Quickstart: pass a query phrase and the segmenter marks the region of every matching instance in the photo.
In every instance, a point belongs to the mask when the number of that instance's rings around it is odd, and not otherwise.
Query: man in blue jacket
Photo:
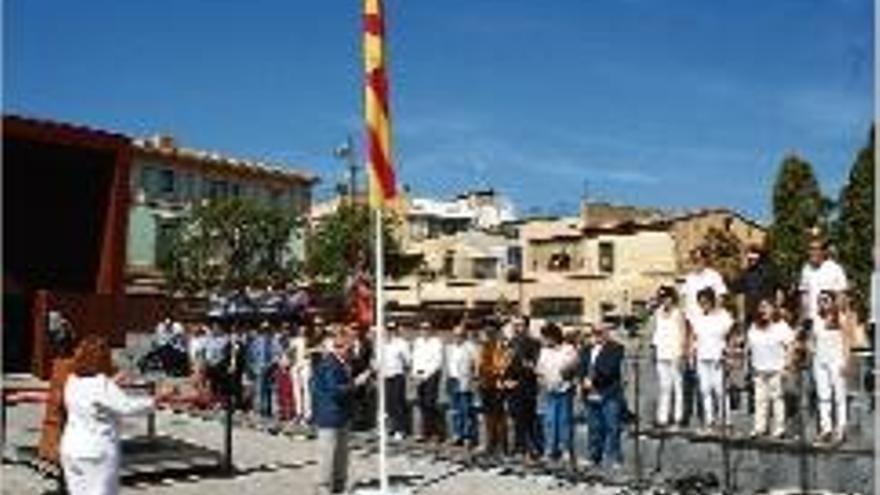
[[[349,357],[351,346],[350,337],[341,328],[332,338],[330,349],[321,357],[314,373],[313,382],[313,420],[318,430],[318,453],[319,461],[317,494],[321,495],[346,492],[348,461],[348,432],[353,410],[352,393],[359,380],[353,380]]]
[[[621,469],[623,459],[620,442],[622,430],[624,401],[622,379],[622,372],[624,357],[624,347],[609,337],[609,325],[601,324],[594,329],[591,344],[581,353],[580,373],[587,414],[588,428],[588,460],[595,466],[601,465],[603,461],[610,462],[613,470]]]

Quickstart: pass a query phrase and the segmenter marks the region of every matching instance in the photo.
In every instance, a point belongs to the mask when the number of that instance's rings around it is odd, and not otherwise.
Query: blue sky
[[[873,109],[873,2],[869,0],[655,0],[449,0],[441,1],[388,0],[391,85],[397,159],[402,179],[416,194],[449,195],[466,188],[493,186],[512,197],[521,211],[572,212],[585,190],[590,197],[624,203],[672,207],[729,206],[761,218],[769,216],[769,192],[778,164],[787,152],[796,151],[812,162],[827,194],[836,195],[858,148],[865,143]],[[347,134],[362,135],[359,2],[355,0],[288,1],[156,0],[150,2],[11,0],[3,2],[4,111],[77,122],[137,135],[170,132],[184,145],[308,167],[323,176],[322,194],[341,178],[343,168],[331,153]]]

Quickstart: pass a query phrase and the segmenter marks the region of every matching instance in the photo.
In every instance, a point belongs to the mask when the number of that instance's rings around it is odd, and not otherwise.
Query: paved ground
[[[277,493],[311,493],[315,477],[315,442],[306,439],[278,436],[245,428],[236,428],[234,435],[237,475],[231,478],[197,477],[170,480],[152,479],[123,487],[123,494],[148,493],[208,493],[212,495],[255,493],[270,495]],[[475,466],[462,467],[460,463],[420,454],[414,449],[395,452],[391,459],[391,472],[407,478],[412,483],[413,492],[423,494],[488,494],[579,493],[614,494],[626,492],[626,488],[563,482],[550,476],[534,474],[522,476],[496,468]],[[683,439],[671,439],[663,443],[646,440],[642,442],[643,472],[647,477],[662,464],[662,473],[654,473],[654,486],[694,475],[710,473],[718,481],[723,477],[721,451],[717,443],[693,443]],[[744,450],[731,454],[733,484],[741,493],[750,493],[763,488],[778,488],[796,486],[798,469],[797,458],[791,455]],[[809,461],[813,486],[851,493],[873,493],[874,466],[871,459],[862,455],[843,456],[835,455],[816,455]],[[157,423],[158,433],[179,438],[220,451],[222,447],[223,430],[220,423],[177,414],[159,413]],[[55,483],[43,479],[27,466],[3,463],[2,494],[17,495],[43,494],[52,490]],[[36,406],[19,406],[9,410],[9,443],[21,445],[35,444],[42,411]],[[872,448],[874,443],[873,411],[867,409],[864,400],[857,398],[851,403],[852,427],[849,448]],[[360,449],[352,457],[351,482],[375,479],[377,468],[375,451]],[[641,388],[642,400],[637,401],[643,421],[650,421],[655,407],[652,370],[647,365],[641,375],[647,386]],[[748,432],[751,418],[740,410],[733,417],[738,432]],[[144,434],[145,421],[126,421],[126,432],[131,435]],[[632,439],[627,439],[625,445],[629,472],[634,472]],[[584,450],[584,427],[579,427],[576,442],[579,453]],[[630,404],[637,403],[631,393]],[[694,493],[712,493],[703,489]]]
[[[286,437],[238,427],[234,433],[236,469],[241,473],[231,478],[195,477],[170,480],[150,480],[123,487],[122,494],[185,494],[240,495],[244,493],[259,493],[263,495],[298,493],[309,493],[314,485],[315,473],[315,442],[307,439]],[[427,494],[500,494],[509,495],[543,493],[573,494],[578,493],[614,494],[621,492],[620,488],[594,486],[588,490],[586,484],[565,484],[549,476],[532,476],[525,478],[500,474],[498,469],[463,468],[455,462],[437,460],[428,456],[397,453],[390,458],[390,473],[409,479],[414,493]],[[222,446],[222,429],[219,423],[168,413],[160,413],[157,420],[158,434],[171,434],[220,450]],[[12,495],[37,495],[51,492],[56,484],[42,478],[34,471],[23,465],[3,463],[2,493]],[[19,406],[9,410],[8,440],[13,444],[35,443],[40,410],[32,406]],[[360,449],[352,456],[351,479],[354,483],[374,479],[377,468],[377,459],[374,451]],[[126,431],[131,434],[143,433],[143,422],[126,421]]]

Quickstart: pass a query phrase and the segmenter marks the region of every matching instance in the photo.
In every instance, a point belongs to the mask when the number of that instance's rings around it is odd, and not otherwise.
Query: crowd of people
[[[783,291],[772,281],[759,249],[749,249],[746,273],[729,285],[708,263],[707,252],[701,248],[692,253],[693,268],[680,287],[660,286],[644,332],[623,338],[615,325],[602,323],[566,328],[551,322],[536,324],[525,317],[463,321],[452,329],[436,328],[428,321],[389,322],[383,346],[377,349],[373,331],[356,324],[326,322],[319,318],[232,319],[181,324],[168,319],[156,326],[157,345],[184,354],[190,374],[189,385],[158,390],[159,401],[177,408],[234,408],[279,425],[306,425],[317,430],[320,455],[320,487],[331,494],[345,490],[349,431],[376,427],[377,379],[384,377],[388,432],[395,441],[411,436],[422,442],[442,443],[496,456],[518,456],[525,463],[566,464],[581,456],[590,465],[618,471],[624,460],[621,436],[640,398],[627,394],[626,358],[642,358],[639,342],[648,343],[655,372],[656,388],[655,428],[672,430],[690,428],[693,421],[702,434],[732,433],[731,408],[753,413],[751,436],[795,436],[786,419],[798,410],[787,399],[793,381],[803,387],[796,392],[814,397],[818,418],[818,443],[843,442],[847,431],[847,376],[854,371],[851,349],[869,346],[864,329],[849,306],[845,271],[830,258],[827,244],[814,241],[797,292]],[[100,478],[94,450],[85,437],[98,432],[111,451],[118,442],[110,417],[149,410],[155,403],[130,399],[113,385],[104,348],[89,340],[80,343],[61,393],[68,413],[59,455],[73,493],[81,493],[98,480],[114,494],[115,478]],[[587,451],[575,452],[576,413],[586,416]],[[743,312],[730,311],[732,295],[742,295]],[[114,456],[105,462],[119,464]]]

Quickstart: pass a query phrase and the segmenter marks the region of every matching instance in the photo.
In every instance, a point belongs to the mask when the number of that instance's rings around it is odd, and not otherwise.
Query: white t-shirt
[[[787,359],[787,350],[796,335],[785,321],[771,323],[767,329],[759,329],[754,323],[750,328],[747,335],[747,344],[751,357],[752,367],[757,371],[775,372],[784,370]]]
[[[413,344],[413,354],[412,358],[413,364],[413,372],[416,377],[426,378],[433,374],[441,369],[443,360],[443,344],[439,337],[434,336],[430,337],[418,337]]]
[[[820,292],[829,290],[837,292],[846,290],[848,285],[846,276],[842,267],[833,260],[826,259],[818,268],[809,263],[804,266],[801,273],[800,290],[806,294],[806,313],[808,317],[814,320],[818,318],[818,299]]]
[[[716,309],[708,314],[700,312],[693,315],[691,320],[696,341],[696,352],[698,360],[720,360],[726,345],[726,337],[734,322],[729,313],[723,309]]]
[[[384,376],[388,378],[405,373],[406,368],[410,365],[410,351],[409,344],[401,337],[395,336],[385,343],[382,366],[383,366]]]
[[[563,371],[573,366],[577,358],[577,353],[573,346],[564,343],[553,347],[543,347],[540,352],[538,361],[536,367],[536,371],[538,376],[546,390],[562,392],[568,390],[571,385],[570,381],[563,379]]]
[[[194,362],[206,359],[206,355],[208,343],[208,337],[204,335],[194,335],[189,341],[189,357],[192,363]]]
[[[813,322],[812,332],[814,349],[814,360],[822,363],[826,363],[834,365],[842,365],[844,361],[845,351],[845,347],[842,329],[830,329],[823,318],[815,318]]]
[[[67,418],[60,445],[60,453],[65,457],[99,459],[103,457],[117,455],[120,435],[120,417],[125,415],[146,414],[154,408],[153,398],[130,396],[124,393],[116,383],[104,374],[85,377],[70,375],[64,388],[64,402]]]
[[[682,292],[683,291],[685,315],[690,320],[693,315],[701,312],[696,295],[702,290],[707,287],[712,288],[715,293],[717,300],[720,301],[721,296],[727,293],[728,291],[724,281],[719,272],[711,268],[707,267],[698,272],[691,272],[686,276]]]
[[[470,390],[473,385],[473,380],[475,376],[478,356],[478,349],[471,341],[466,341],[462,343],[452,343],[447,346],[447,378],[458,380],[460,390],[465,391]]]
[[[673,308],[668,314],[662,307],[655,311],[654,317],[655,327],[652,342],[656,351],[656,356],[658,360],[675,360],[681,358],[684,350],[685,329],[683,316],[681,312],[678,308]]]

